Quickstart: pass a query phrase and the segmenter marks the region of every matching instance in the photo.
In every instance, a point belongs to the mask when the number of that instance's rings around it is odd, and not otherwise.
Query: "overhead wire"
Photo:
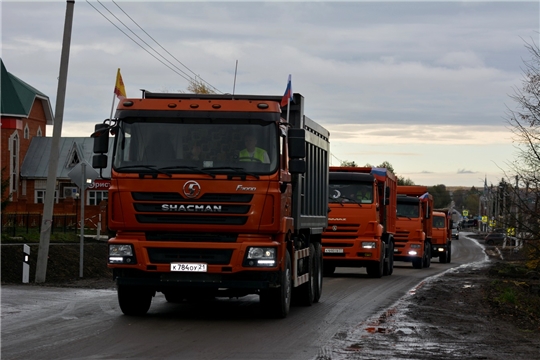
[[[117,20],[147,46],[160,56],[166,61],[173,66],[173,67],[170,66],[156,56],[138,42],[123,30],[116,24],[98,9],[87,0],[86,1],[89,5],[103,17],[108,21],[121,32],[138,46],[175,73],[183,78],[189,82],[197,82],[197,79],[192,77],[184,71],[180,69],[175,65],[168,60],[156,50],[141,38],[134,32],[116,16],[105,6],[98,0],[97,2],[103,7]],[[219,92],[217,89],[203,80],[206,83],[214,89]],[[188,68],[194,75],[195,73]],[[198,75],[195,76],[198,77],[202,80]],[[187,68],[183,63],[182,65]],[[174,66],[177,70],[173,68]]]
[[[170,56],[190,72],[197,78],[213,89],[218,92],[222,92],[216,88],[206,81],[178,59],[166,49],[146,31],[127,13],[113,0],[112,1],[130,20],[153,41],[163,50]]]

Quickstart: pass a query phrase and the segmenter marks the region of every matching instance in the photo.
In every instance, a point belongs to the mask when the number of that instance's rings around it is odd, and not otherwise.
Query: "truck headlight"
[[[266,247],[249,247],[247,251],[246,259],[244,261],[244,266],[260,266],[271,267],[275,266],[276,262],[276,248]]]
[[[417,249],[421,248],[421,245],[419,244],[411,244],[410,247],[412,249]]]
[[[412,256],[418,255],[417,254],[417,252],[412,250],[407,253]]]
[[[362,248],[367,249],[372,249],[376,248],[376,242],[362,242]]]
[[[113,244],[109,246],[109,257],[108,259],[109,263],[122,264],[132,264],[136,263],[133,249],[132,245],[122,244]]]

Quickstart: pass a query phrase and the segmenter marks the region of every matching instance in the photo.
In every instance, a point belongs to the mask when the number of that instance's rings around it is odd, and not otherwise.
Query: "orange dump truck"
[[[112,269],[117,286],[120,309],[127,315],[143,315],[149,310],[153,296],[159,291],[171,302],[216,297],[236,297],[252,294],[259,294],[262,312],[274,317],[287,317],[291,301],[305,306],[319,301],[322,289],[322,260],[321,235],[327,224],[328,199],[329,131],[304,115],[304,97],[295,93],[288,109],[279,107],[282,96],[260,95],[218,95],[155,93],[143,91],[142,98],[128,98],[120,101],[114,119],[95,126],[93,167],[104,169],[108,162],[108,135],[114,134],[112,154],[111,183],[108,199],[108,225],[115,234],[109,241],[108,267]]]
[[[432,226],[433,198],[427,191],[427,186],[397,186],[397,216],[395,240],[394,255],[395,260],[402,261],[412,262],[413,267],[419,269],[430,266],[431,260]]]
[[[330,167],[329,184],[329,203],[328,226],[323,234],[323,266],[325,275],[331,275],[337,267],[365,267],[368,274],[372,277],[380,277],[384,275],[391,275],[393,271],[394,235],[396,228],[396,179],[393,173],[384,168],[360,167]]]
[[[432,219],[432,251],[431,249],[432,258],[438,257],[440,263],[451,263],[451,229],[450,220],[446,214],[446,212],[440,211],[434,211]]]

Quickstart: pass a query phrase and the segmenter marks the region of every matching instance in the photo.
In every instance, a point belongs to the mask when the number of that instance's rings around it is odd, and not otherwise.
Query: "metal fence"
[[[36,231],[39,231],[42,221],[43,215],[39,213],[7,213],[9,214],[1,213],[1,232],[4,234],[15,237],[16,236]],[[52,221],[51,233],[58,232],[68,233],[71,232],[76,233],[78,227],[76,214],[66,214],[62,215],[54,215]]]

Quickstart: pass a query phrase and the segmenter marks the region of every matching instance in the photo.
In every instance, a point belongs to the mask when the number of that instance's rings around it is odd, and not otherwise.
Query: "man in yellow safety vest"
[[[247,147],[239,152],[239,161],[249,161],[265,163],[270,163],[269,157],[266,151],[262,148],[256,147],[257,141],[256,136],[252,134],[248,134],[245,138],[245,146]]]

